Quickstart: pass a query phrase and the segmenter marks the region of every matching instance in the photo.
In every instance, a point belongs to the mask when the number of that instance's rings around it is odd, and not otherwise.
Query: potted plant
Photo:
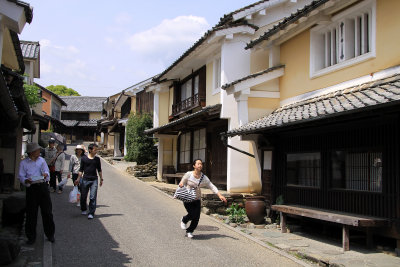
[[[248,196],[247,198],[246,196],[245,208],[247,216],[252,223],[256,224],[260,224],[264,223],[265,219],[265,212],[266,208],[265,197],[263,196]]]

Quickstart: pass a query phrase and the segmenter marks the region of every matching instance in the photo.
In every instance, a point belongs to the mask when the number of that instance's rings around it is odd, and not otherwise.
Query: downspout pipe
[[[237,151],[246,155],[250,157],[255,158],[255,155],[252,154],[235,147],[232,146],[228,144],[227,140],[227,136],[222,133],[220,134],[222,143],[227,147]]]

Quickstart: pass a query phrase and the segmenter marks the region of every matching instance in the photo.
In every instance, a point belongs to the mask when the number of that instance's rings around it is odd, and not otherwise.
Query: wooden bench
[[[182,178],[185,173],[176,173],[174,174],[163,174],[163,178],[167,180],[168,182],[173,181],[174,181],[175,184],[178,184]]]
[[[286,225],[286,214],[296,215],[335,223],[342,224],[342,241],[343,251],[349,251],[349,227],[365,227],[367,231],[367,243],[368,247],[372,247],[372,234],[370,230],[371,227],[380,227],[387,226],[388,220],[381,218],[364,216],[356,214],[346,213],[328,210],[319,209],[311,207],[296,205],[272,205],[270,209],[280,212],[281,232],[286,233],[287,232]]]

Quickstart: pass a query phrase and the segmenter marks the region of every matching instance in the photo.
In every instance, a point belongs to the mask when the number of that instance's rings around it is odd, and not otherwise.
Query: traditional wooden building
[[[312,2],[283,20],[247,45],[247,49],[268,49],[275,59],[270,66],[270,70],[282,69],[284,73],[275,88],[281,94],[278,107],[265,102],[266,108],[274,109],[272,113],[227,132],[224,136],[229,137],[237,136],[254,144],[261,168],[262,194],[266,196],[271,208],[280,212],[284,230],[286,215],[316,219],[325,223],[331,223],[343,227],[343,250],[349,250],[349,230],[365,231],[368,244],[372,244],[374,234],[383,235],[397,240],[397,249],[400,249],[400,191],[399,174],[400,146],[398,141],[400,108],[400,49],[396,44],[399,40],[398,31],[400,20],[395,10],[400,9],[400,2],[379,0],[349,1],[335,1],[321,0]],[[224,85],[224,89],[230,94],[246,88],[252,89],[258,85],[258,73]]]
[[[129,87],[119,93],[109,97],[103,102],[103,107],[102,118],[99,122],[99,127],[103,137],[103,143],[107,149],[114,149],[114,157],[120,157],[127,154],[126,137],[126,133],[125,129],[130,113],[137,113],[144,114],[142,113],[153,114],[153,94],[145,91],[145,87],[151,83],[153,77],[150,78]]]
[[[154,128],[145,132],[158,138],[158,179],[163,179],[164,174],[171,171],[178,172],[177,177],[182,173],[192,168],[192,160],[199,158],[205,162],[205,171],[213,183],[232,192],[261,192],[261,180],[257,172],[257,160],[240,152],[253,153],[254,147],[236,137],[227,139],[225,145],[218,134],[244,124],[253,118],[266,114],[272,110],[264,109],[263,99],[268,99],[269,102],[278,104],[279,94],[274,87],[283,70],[278,70],[272,74],[267,73],[259,77],[261,85],[251,92],[250,90],[227,94],[225,90],[221,90],[221,85],[233,82],[243,77],[268,69],[268,54],[265,50],[251,51],[245,49],[246,44],[269,28],[278,21],[311,1],[259,1],[228,14],[221,18],[219,22],[199,39],[170,66],[154,79],[154,83],[146,90],[154,93]]]
[[[98,142],[100,138],[99,133],[97,130],[97,121],[101,119],[102,104],[106,99],[106,97],[73,96],[61,96],[60,99],[67,104],[61,108],[61,121],[65,126],[60,133],[64,135],[68,143],[87,141]]]
[[[23,75],[25,70],[25,66],[18,36],[22,31],[25,24],[31,22],[33,15],[31,7],[27,4],[20,1],[2,1],[0,5],[0,30],[0,47],[1,51],[0,56],[1,67],[0,74],[0,170],[0,192],[16,190],[20,190],[20,183],[18,179],[18,173],[19,163],[22,157],[22,139],[25,128],[30,133],[34,133],[36,129],[32,117],[31,111],[24,92],[23,85]]]

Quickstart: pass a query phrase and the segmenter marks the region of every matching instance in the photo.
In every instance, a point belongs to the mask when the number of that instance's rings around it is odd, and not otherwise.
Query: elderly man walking
[[[27,146],[28,157],[21,161],[19,169],[19,179],[22,184],[26,186],[26,217],[25,232],[28,239],[27,244],[30,245],[34,243],[36,239],[36,229],[38,209],[40,207],[44,231],[49,241],[53,243],[54,241],[55,225],[53,220],[52,205],[47,183],[49,180],[49,170],[45,160],[40,155],[40,151],[41,147],[36,143],[29,143]]]

